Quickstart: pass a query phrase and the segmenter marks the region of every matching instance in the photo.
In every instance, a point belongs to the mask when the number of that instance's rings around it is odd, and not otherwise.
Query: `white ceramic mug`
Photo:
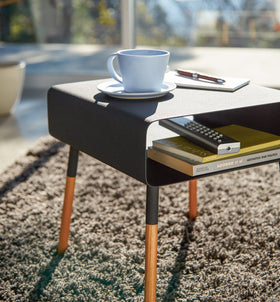
[[[112,78],[121,83],[122,83],[126,92],[133,92],[137,93],[146,92],[154,92],[161,91],[162,84],[169,60],[169,52],[164,50],[135,49],[129,49],[127,50],[122,50],[110,56],[107,61],[107,68]],[[120,75],[116,72],[113,63],[116,57],[118,60],[120,71]]]

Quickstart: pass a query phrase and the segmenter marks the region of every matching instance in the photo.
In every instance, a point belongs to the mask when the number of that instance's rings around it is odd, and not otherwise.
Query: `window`
[[[120,4],[124,1],[106,0],[0,0],[0,18],[1,24],[0,31],[1,41],[21,43],[74,43],[112,45],[120,45],[122,41],[121,33],[125,34],[120,25],[132,14],[134,18],[128,25],[135,26],[134,37],[136,45],[163,46],[206,46],[257,47],[265,47],[274,48],[280,46],[280,0],[216,0],[211,1],[203,0],[138,0],[134,2],[135,11],[129,13],[122,11],[128,9]]]
[[[160,45],[165,44],[173,46],[220,46],[243,47],[280,47],[280,0],[214,0],[210,1],[204,0],[147,0],[145,1],[137,1],[137,44],[156,44]]]

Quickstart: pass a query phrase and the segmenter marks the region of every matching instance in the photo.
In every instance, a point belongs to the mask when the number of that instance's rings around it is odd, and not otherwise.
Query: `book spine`
[[[209,163],[193,165],[193,176],[203,175],[204,174],[226,170],[239,167],[247,166],[268,161],[273,160],[280,159],[280,149],[276,149],[274,150],[270,150],[251,154],[233,158],[217,161],[216,161]]]

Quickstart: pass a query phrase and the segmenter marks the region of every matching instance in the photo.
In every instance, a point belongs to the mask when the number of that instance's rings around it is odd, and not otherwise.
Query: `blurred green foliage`
[[[61,19],[66,24],[70,24],[70,38],[66,39],[58,35],[54,38],[44,41],[49,42],[63,43],[66,41],[73,43],[79,43],[117,45],[121,44],[121,0],[68,0],[71,6],[71,15],[64,16],[63,6],[65,6],[64,0],[21,0],[20,2],[8,5],[0,8],[0,33],[1,41],[9,42],[28,43],[36,42],[36,33],[35,26],[40,26],[47,28],[49,24],[34,22],[36,12],[32,10],[31,1],[49,1],[49,5],[56,8]],[[148,11],[144,1],[136,1],[136,6],[137,44],[158,46],[159,45],[181,46],[186,44],[186,40],[176,35],[176,34],[167,23],[165,11],[157,4],[152,11]],[[65,22],[65,18],[68,18],[67,22]],[[66,32],[61,29],[60,32]]]
[[[121,0],[18,0],[18,2],[0,7],[0,39],[5,42],[28,43],[70,43],[112,45],[121,45]],[[178,34],[175,28],[168,23],[167,11],[155,1],[149,0],[135,0],[136,45],[163,46],[218,46],[241,47],[280,47],[280,22],[273,26],[274,10],[263,10],[258,14],[251,8],[260,0],[247,1],[239,11],[233,6],[234,0],[221,0],[219,11],[220,15],[231,12],[239,22],[227,22],[226,38],[222,26],[210,30],[207,24],[198,30],[193,23],[192,33],[187,33],[183,36]],[[244,12],[255,13],[251,16],[241,17]],[[191,21],[191,12],[189,11],[189,20]],[[249,28],[249,24],[253,24],[254,28]],[[217,4],[214,0],[211,5]],[[251,6],[247,8],[249,1]]]
[[[34,28],[29,5],[27,0],[20,1],[20,2],[4,6],[0,8],[0,37],[1,41],[10,42],[28,43],[35,42],[35,35]]]

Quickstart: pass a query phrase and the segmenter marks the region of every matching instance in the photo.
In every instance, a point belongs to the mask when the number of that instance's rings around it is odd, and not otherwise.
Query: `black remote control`
[[[185,117],[178,117],[165,120],[160,120],[159,123],[162,126],[184,137],[190,141],[218,155],[225,154],[237,153],[240,149],[240,142],[237,141],[219,132],[208,127],[191,120]]]

